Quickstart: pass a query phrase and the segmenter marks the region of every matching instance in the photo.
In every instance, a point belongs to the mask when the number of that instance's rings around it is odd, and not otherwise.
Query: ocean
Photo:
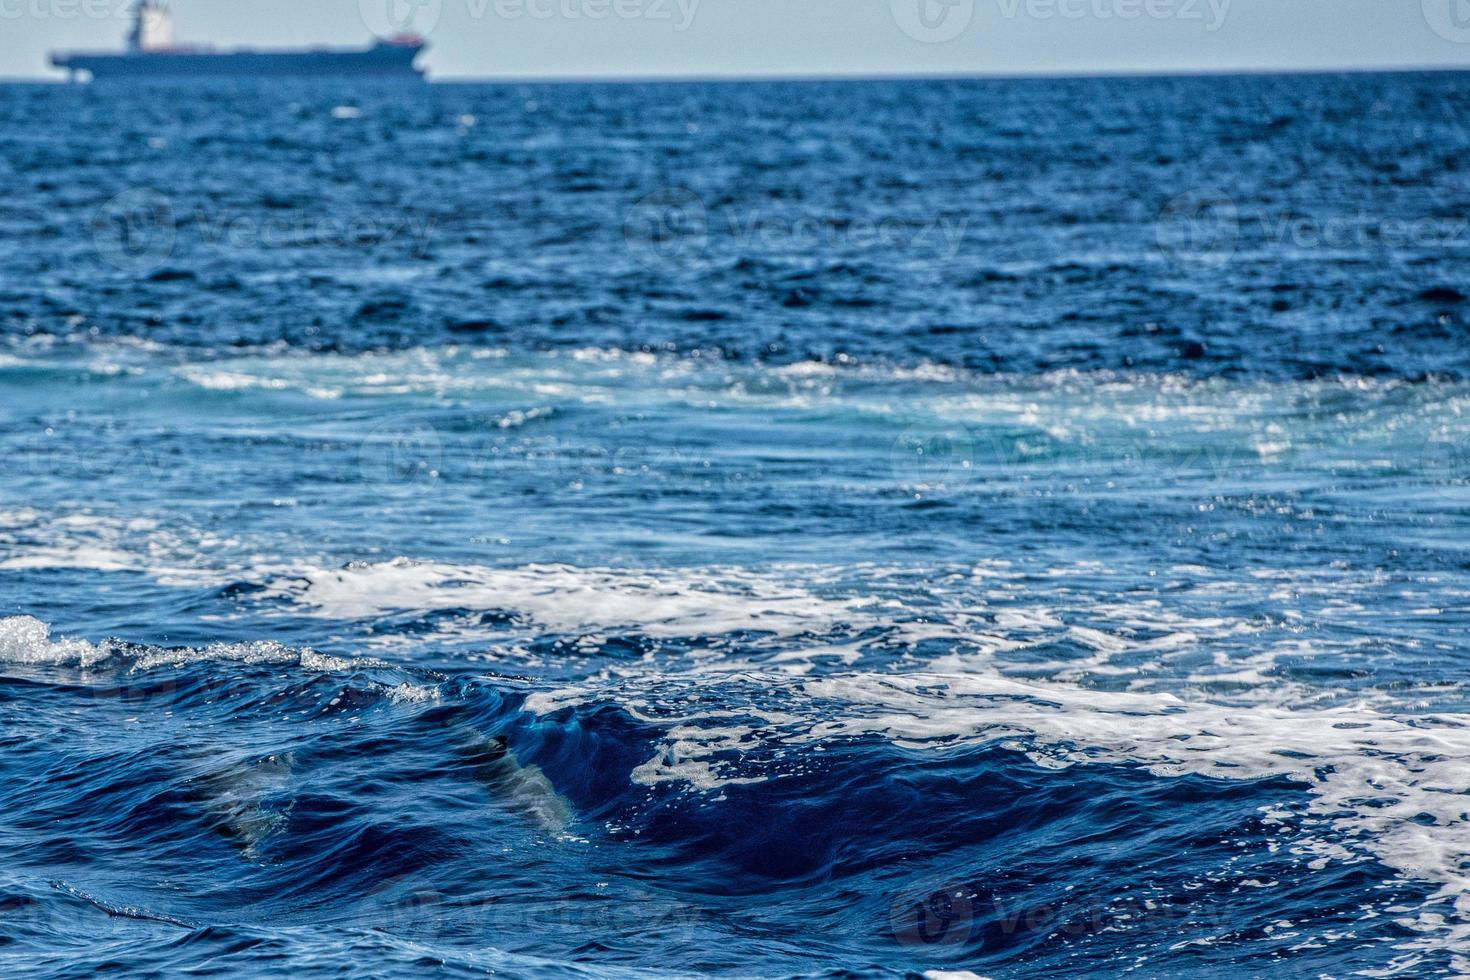
[[[241,82],[188,87],[0,85],[0,973],[18,979],[113,975],[641,977],[1428,977],[1470,973],[1470,75],[1428,73],[1242,77],[541,85]]]

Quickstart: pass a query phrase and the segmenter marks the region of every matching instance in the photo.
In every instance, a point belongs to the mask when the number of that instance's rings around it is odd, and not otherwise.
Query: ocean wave
[[[173,785],[191,803],[157,837],[216,831],[267,879],[301,847],[355,850],[372,824],[320,822],[356,792],[322,766],[333,755],[351,772],[365,772],[367,746],[394,749],[390,769],[466,780],[487,788],[496,817],[579,848],[590,832],[635,848],[629,862],[678,860],[687,870],[691,901],[704,881],[799,890],[823,880],[866,880],[894,849],[925,856],[905,890],[956,875],[974,930],[1002,944],[1017,942],[1014,920],[1043,898],[1019,898],[1029,886],[974,878],[983,868],[1019,860],[995,851],[1009,826],[1093,825],[1126,839],[1135,834],[1136,899],[1105,910],[1051,898],[1045,916],[1095,915],[1162,948],[1178,943],[1180,925],[1204,926],[1226,896],[1275,887],[1291,869],[1320,876],[1318,904],[1358,894],[1359,864],[1369,858],[1402,877],[1361,913],[1360,931],[1396,922],[1402,958],[1463,947],[1465,822],[1457,802],[1468,791],[1458,761],[1470,748],[1464,716],[1398,716],[1359,703],[1331,708],[1213,704],[1162,693],[1135,693],[1005,677],[987,668],[941,672],[921,661],[882,671],[840,669],[808,677],[733,659],[677,667],[666,660],[626,664],[620,677],[558,690],[488,680],[425,684],[378,660],[327,658],[269,643],[166,649],[52,638],[44,623],[25,618],[0,621],[0,656],[13,667],[83,669],[101,705],[115,700],[131,722],[127,742],[165,737],[172,719],[210,728],[229,722],[240,750],[188,757],[160,789],[127,801],[118,819],[137,820]],[[464,877],[440,870],[414,880],[433,883],[433,905],[395,912],[394,930],[432,925],[436,945],[459,922],[486,925]],[[1190,870],[1171,879],[1166,869],[1177,863],[1181,812],[1202,814]],[[163,917],[190,921],[190,906],[155,895],[123,900]],[[281,714],[300,719],[289,743],[250,734]],[[150,680],[133,679],[125,692],[94,674],[107,659]],[[1153,933],[1145,902],[1186,902],[1190,912],[1169,911],[1163,935]],[[1039,861],[1104,860],[1083,839]],[[1221,841],[1207,825],[1230,811],[1241,824]],[[378,865],[391,836],[352,859]],[[1283,896],[1286,917],[1315,914]],[[1237,936],[1231,945],[1279,941]],[[98,814],[79,815],[80,827],[95,826]],[[1406,882],[1430,886],[1417,900]],[[1116,808],[1134,807],[1130,828]],[[305,757],[281,745],[314,746]]]
[[[683,785],[711,794],[791,776],[814,749],[877,734],[898,749],[950,751],[963,744],[1003,746],[1046,768],[1084,764],[1139,765],[1159,775],[1254,781],[1277,778],[1303,786],[1311,803],[1297,813],[1271,811],[1269,821],[1294,823],[1303,835],[1291,848],[1311,868],[1365,854],[1408,877],[1434,884],[1436,899],[1456,900],[1466,886],[1458,856],[1470,851],[1470,830],[1459,802],[1470,791],[1457,760],[1470,752],[1470,715],[1431,710],[1388,689],[1324,688],[1282,667],[1303,654],[1321,662],[1355,655],[1351,642],[1309,650],[1291,644],[1291,626],[1206,613],[1184,615],[1156,601],[1098,603],[1097,597],[1017,593],[1014,586],[1031,577],[1003,564],[961,576],[929,576],[922,608],[898,597],[894,587],[913,584],[901,569],[778,568],[755,574],[733,569],[635,571],[544,566],[494,569],[398,561],[337,571],[310,570],[271,586],[266,594],[319,616],[353,621],[408,609],[505,610],[524,618],[524,630],[564,633],[630,632],[662,639],[758,634],[716,646],[717,657],[669,647],[639,660],[609,663],[587,681],[531,693],[526,709],[548,718],[593,703],[616,703],[632,718],[661,730],[658,747],[627,774],[631,784]],[[1376,580],[1295,572],[1293,601],[1317,600],[1352,617],[1341,597],[1374,589]],[[1278,653],[1234,659],[1223,651],[1200,657],[1206,645],[1238,643],[1255,652],[1273,630],[1282,635]],[[1277,589],[1273,575],[1255,586],[1263,599]],[[880,653],[889,662],[883,670],[859,669]],[[989,587],[989,608],[964,587]],[[854,580],[871,590],[852,595]],[[1206,574],[1200,593],[1215,591]]]
[[[165,667],[181,667],[189,664],[234,662],[254,666],[295,666],[307,670],[329,672],[388,667],[387,663],[369,658],[350,659],[321,655],[309,649],[295,649],[274,641],[256,641],[241,643],[218,643],[199,648],[140,645],[113,639],[97,643],[75,638],[52,639],[51,626],[32,616],[0,617],[0,663],[27,665],[62,665],[92,667],[109,660],[119,661],[132,670],[144,671]],[[412,691],[405,691],[403,696],[412,698]]]

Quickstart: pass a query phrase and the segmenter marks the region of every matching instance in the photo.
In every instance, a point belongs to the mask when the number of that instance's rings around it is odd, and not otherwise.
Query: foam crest
[[[200,662],[237,663],[251,666],[270,665],[299,667],[308,671],[334,673],[368,669],[391,669],[391,664],[371,658],[326,656],[309,648],[296,648],[274,641],[258,641],[212,644],[202,647],[164,647],[129,644],[110,639],[96,644],[83,639],[67,638],[53,639],[50,625],[32,616],[0,618],[0,662],[36,666],[70,666],[91,667],[115,657],[122,657],[131,670],[140,671],[181,667]],[[405,683],[398,692],[404,700],[424,700],[428,692]]]
[[[548,565],[499,568],[413,561],[401,558],[386,563],[352,565],[340,570],[308,568],[271,583],[266,594],[289,599],[312,615],[342,620],[360,619],[403,610],[423,611],[459,608],[512,611],[541,627],[561,633],[620,628],[655,636],[684,637],[753,631],[788,636],[832,629],[841,622],[877,623],[883,610],[896,611],[890,604],[871,597],[830,598],[793,584],[789,576],[757,574],[738,569],[666,569],[651,571]]]
[[[109,651],[83,640],[71,639],[52,640],[50,625],[30,616],[0,618],[0,662],[30,665],[89,665],[105,659],[110,655]]]

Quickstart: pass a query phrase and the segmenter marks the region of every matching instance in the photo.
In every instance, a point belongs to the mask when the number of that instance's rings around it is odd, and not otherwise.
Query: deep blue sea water
[[[0,974],[24,979],[89,975],[512,976],[1422,977],[1470,972],[1470,75],[1411,74],[1248,78],[629,85],[237,85],[202,89],[0,86]]]

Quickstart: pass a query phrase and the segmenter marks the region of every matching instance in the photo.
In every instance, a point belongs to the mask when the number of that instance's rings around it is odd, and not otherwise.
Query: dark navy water
[[[1256,78],[532,86],[0,87],[0,973],[29,979],[87,975],[502,976],[1435,976],[1470,972],[1470,76],[1411,74]]]

